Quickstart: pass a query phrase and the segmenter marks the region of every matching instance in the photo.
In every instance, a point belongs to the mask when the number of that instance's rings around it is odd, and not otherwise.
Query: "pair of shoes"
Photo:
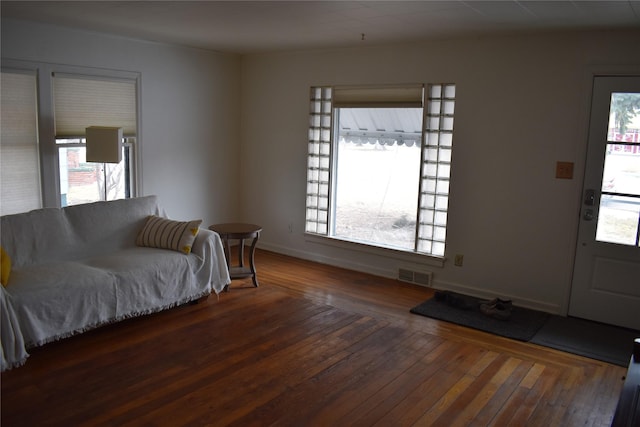
[[[445,303],[452,307],[464,310],[470,310],[476,306],[475,300],[460,294],[455,293],[450,291],[435,291],[435,299]]]
[[[480,311],[484,314],[490,317],[500,320],[507,320],[510,318],[512,309],[512,300],[503,300],[499,298],[494,298],[494,299],[485,303],[480,304]]]
[[[494,299],[481,303],[484,304],[489,305],[493,305],[500,304],[507,308],[511,309],[513,305],[512,300],[504,300],[500,298],[494,298]]]

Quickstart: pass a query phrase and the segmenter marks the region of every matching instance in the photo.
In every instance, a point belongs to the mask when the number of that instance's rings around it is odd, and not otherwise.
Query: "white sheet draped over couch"
[[[230,281],[220,237],[208,229],[200,228],[189,254],[171,250],[135,246],[136,237],[149,215],[162,215],[156,195],[138,198],[71,206],[61,209],[47,208],[1,218],[1,245],[12,259],[12,268],[8,286],[0,291],[2,362],[2,371],[22,364],[26,359],[28,349],[122,319],[158,311],[191,301],[214,292],[219,293]]]

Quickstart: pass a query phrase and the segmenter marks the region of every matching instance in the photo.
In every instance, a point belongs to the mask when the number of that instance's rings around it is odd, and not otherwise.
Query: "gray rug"
[[[411,313],[417,314],[480,330],[497,335],[521,341],[528,342],[555,349],[622,366],[627,368],[632,352],[634,338],[640,338],[640,331],[632,330],[576,318],[559,316],[514,306],[509,320],[499,320],[488,317],[480,312],[479,305],[482,300],[461,295],[474,308],[465,310],[451,306],[445,302],[430,299],[411,309]]]
[[[634,338],[640,338],[640,331],[633,330],[576,318],[551,315],[545,324],[531,340],[532,343],[544,346],[626,367],[628,366],[633,349]]]
[[[531,340],[549,317],[549,313],[526,309],[514,306],[509,320],[500,320],[485,316],[478,307],[483,300],[459,294],[454,294],[460,298],[464,298],[472,308],[468,310],[453,307],[442,301],[437,301],[434,297],[409,310],[413,313],[473,328],[505,337],[522,341],[527,341]]]

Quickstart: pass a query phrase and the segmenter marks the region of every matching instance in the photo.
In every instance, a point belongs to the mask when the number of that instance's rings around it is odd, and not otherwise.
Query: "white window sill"
[[[397,249],[375,246],[362,243],[354,242],[328,236],[305,233],[305,240],[309,242],[334,247],[351,250],[394,259],[409,263],[413,263],[443,268],[445,263],[446,258]]]

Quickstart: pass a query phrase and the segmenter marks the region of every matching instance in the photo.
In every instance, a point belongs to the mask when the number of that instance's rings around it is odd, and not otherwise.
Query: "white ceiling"
[[[493,1],[474,0],[422,1],[399,1],[0,1],[2,17],[31,20],[148,40],[196,47],[225,52],[247,53],[372,45],[495,34],[581,29],[640,28],[640,0],[568,1],[511,0]]]

